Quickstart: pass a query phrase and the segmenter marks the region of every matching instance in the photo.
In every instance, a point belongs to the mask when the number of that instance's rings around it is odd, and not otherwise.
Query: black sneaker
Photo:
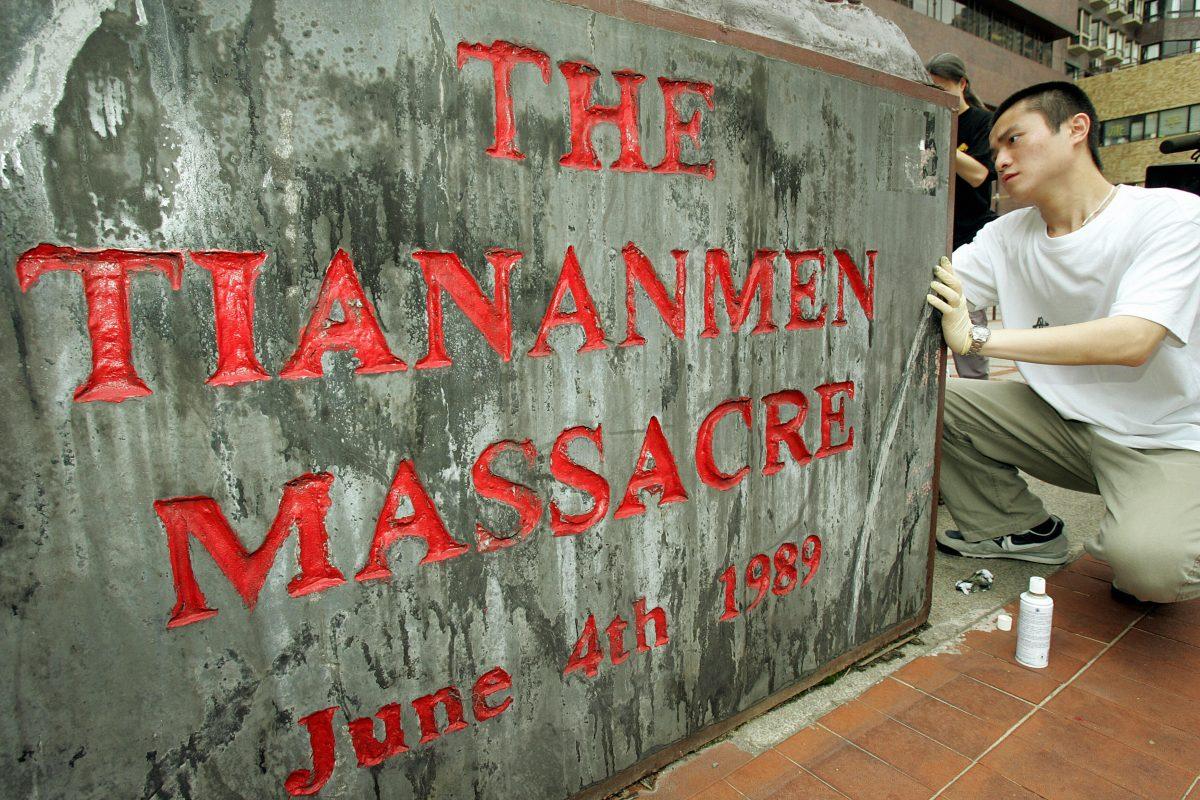
[[[938,550],[954,555],[977,558],[1002,558],[1046,564],[1063,564],[1070,560],[1069,547],[1063,521],[1055,516],[1050,516],[1053,523],[1050,531],[1044,534],[1028,529],[1024,531],[978,542],[967,542],[958,530],[951,530],[936,534]]]

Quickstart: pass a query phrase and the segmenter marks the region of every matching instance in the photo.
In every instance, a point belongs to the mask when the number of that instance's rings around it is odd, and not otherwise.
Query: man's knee
[[[1110,544],[1104,548],[1104,555],[1114,572],[1113,586],[1143,601],[1162,603],[1168,603],[1200,597],[1200,565],[1194,552],[1189,552],[1182,542],[1154,542],[1131,537],[1126,543],[1114,546]]]

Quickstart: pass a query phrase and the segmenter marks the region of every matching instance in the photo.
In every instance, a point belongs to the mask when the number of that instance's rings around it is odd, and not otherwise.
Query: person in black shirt
[[[958,133],[955,166],[956,177],[953,230],[953,249],[970,242],[981,228],[997,216],[991,209],[991,188],[996,176],[988,140],[993,118],[971,89],[964,62],[953,53],[943,53],[934,57],[926,66],[934,85],[958,97]],[[981,356],[963,356],[952,352],[959,377],[988,379],[988,358]],[[987,326],[986,312],[982,309],[971,312],[972,324]]]

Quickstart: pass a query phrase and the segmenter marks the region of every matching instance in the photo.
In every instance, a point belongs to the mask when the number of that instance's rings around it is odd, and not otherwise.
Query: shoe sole
[[[963,557],[986,559],[997,559],[1016,560],[1051,565],[1059,565],[1067,563],[1071,560],[1069,554],[1061,557],[1040,556],[1035,554],[1009,553],[987,554],[975,554],[958,551],[937,540],[936,545],[939,551],[952,555]]]

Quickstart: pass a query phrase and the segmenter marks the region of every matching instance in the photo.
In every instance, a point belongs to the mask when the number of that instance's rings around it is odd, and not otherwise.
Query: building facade
[[[974,91],[987,104],[993,107],[1014,91],[1033,83],[1064,78],[1067,60],[1067,41],[1076,31],[1078,0],[933,0],[863,0],[873,11],[899,25],[924,61],[941,52],[953,52],[962,57],[967,65]]]
[[[1189,153],[1161,154],[1158,149],[1163,139],[1200,131],[1200,52],[1156,59],[1129,69],[1123,69],[1080,79],[1077,84],[1086,91],[1095,103],[1101,122],[1101,156],[1106,177],[1113,182],[1140,184],[1144,182],[1146,167],[1153,164],[1186,163]]]
[[[1065,68],[1071,78],[1084,78],[1139,64],[1200,52],[1200,0],[1078,0],[1076,32],[1069,41]]]

